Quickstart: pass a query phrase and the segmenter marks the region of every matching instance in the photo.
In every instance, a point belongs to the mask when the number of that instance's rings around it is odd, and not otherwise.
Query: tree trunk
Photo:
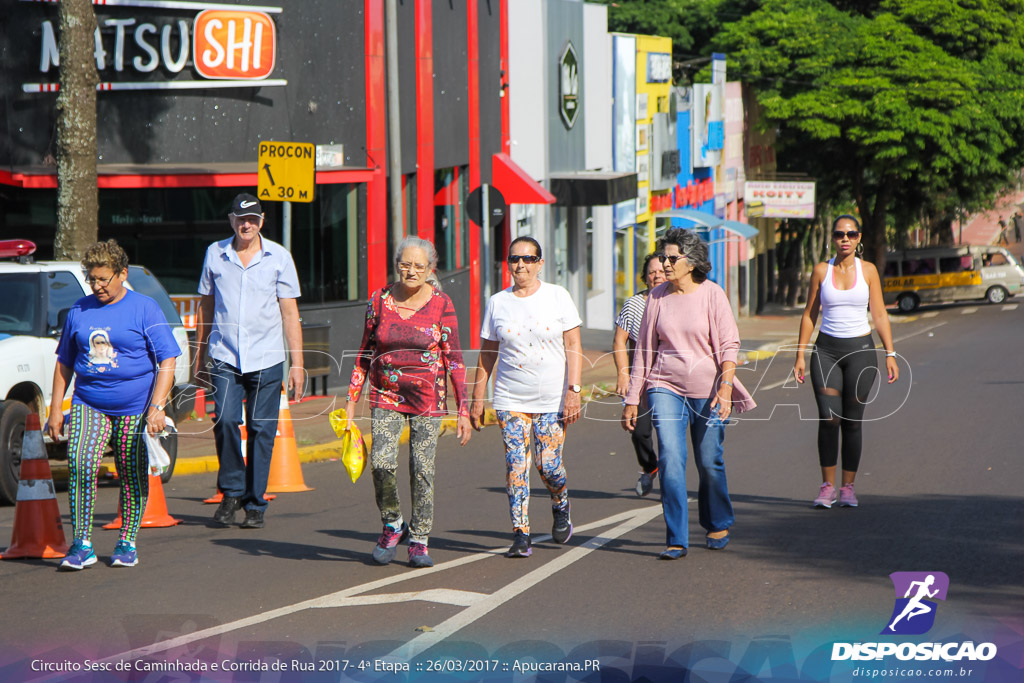
[[[97,24],[91,0],[61,0],[58,5],[59,35],[59,93],[57,99],[57,231],[54,246],[54,257],[60,260],[79,260],[89,245],[98,239],[97,153],[96,130],[96,89],[99,79],[94,56],[94,35]]]

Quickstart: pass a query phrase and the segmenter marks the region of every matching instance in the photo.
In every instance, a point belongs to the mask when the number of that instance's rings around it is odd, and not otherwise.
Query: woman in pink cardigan
[[[686,432],[688,427],[699,476],[698,502],[699,522],[707,532],[706,544],[709,549],[722,549],[727,545],[734,516],[729,496],[723,457],[724,428],[730,414],[754,408],[754,400],[734,376],[740,341],[738,331],[727,296],[719,286],[706,278],[711,269],[707,245],[692,231],[671,228],[659,244],[668,281],[650,292],[634,356],[631,377],[622,417],[623,429],[634,430],[642,391],[646,393],[659,443],[659,472],[662,478],[662,502],[667,529],[667,546],[659,558],[672,561],[688,554],[688,515],[686,481]]]

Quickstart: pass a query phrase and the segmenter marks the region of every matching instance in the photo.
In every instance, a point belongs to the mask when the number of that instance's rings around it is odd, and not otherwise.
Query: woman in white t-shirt
[[[558,543],[566,543],[572,535],[569,501],[562,455],[565,427],[579,419],[582,364],[580,329],[582,321],[568,292],[560,286],[543,282],[537,278],[544,263],[540,244],[531,237],[519,237],[511,243],[508,260],[514,284],[490,297],[481,330],[482,345],[475,383],[471,418],[474,428],[480,429],[486,385],[493,371],[495,378],[493,403],[502,432],[506,453],[506,479],[514,537],[507,557],[527,557],[532,553],[528,512],[531,450],[529,444],[531,432],[537,444],[537,469],[551,494],[553,515],[552,538]]]

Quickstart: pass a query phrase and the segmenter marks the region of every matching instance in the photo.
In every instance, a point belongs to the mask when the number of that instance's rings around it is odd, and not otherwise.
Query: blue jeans
[[[283,362],[262,370],[244,373],[224,362],[215,360],[211,362],[210,375],[213,388],[216,414],[214,432],[219,461],[218,488],[227,496],[240,498],[242,506],[249,510],[265,510],[267,503],[264,497],[267,486],[271,460],[277,428],[283,377]],[[247,459],[242,458],[240,428],[244,397],[247,437]]]
[[[709,532],[723,531],[731,527],[734,521],[734,514],[729,496],[723,457],[724,425],[717,417],[717,406],[713,414],[710,408],[712,398],[702,399],[683,397],[664,389],[648,390],[648,399],[659,444],[659,470],[664,518],[667,526],[666,545],[688,547],[688,516],[686,475],[687,455],[686,432],[689,425],[699,478],[698,505],[700,525]]]

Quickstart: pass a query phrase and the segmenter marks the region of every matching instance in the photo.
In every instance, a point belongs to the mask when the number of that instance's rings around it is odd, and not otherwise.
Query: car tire
[[[168,456],[169,462],[169,466],[160,476],[162,484],[166,484],[171,480],[176,463],[178,444],[178,432],[168,424],[167,429],[168,434],[163,440],[163,444]]]
[[[920,301],[916,294],[910,293],[902,293],[897,299],[897,304],[898,308],[901,313],[910,313],[918,308]]]
[[[985,300],[991,304],[999,304],[1003,303],[1007,300],[1008,296],[1007,290],[1000,286],[992,286],[986,293]]]
[[[0,402],[0,501],[12,504],[16,503],[19,484],[22,447],[25,425],[25,419],[30,413],[29,407],[23,403],[11,400]]]

